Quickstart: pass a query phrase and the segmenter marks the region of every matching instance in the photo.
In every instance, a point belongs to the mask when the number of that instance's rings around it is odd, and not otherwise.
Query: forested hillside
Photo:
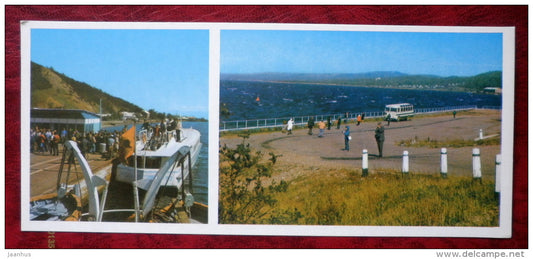
[[[431,75],[411,75],[393,71],[358,73],[332,74],[276,73],[240,74],[225,74],[221,76],[221,80],[252,80],[285,82],[316,83],[375,87],[396,88],[432,89],[439,90],[477,92],[482,92],[485,87],[502,87],[502,71],[493,71],[469,77],[461,77],[455,76],[447,77],[443,77]]]
[[[100,113],[100,100],[101,102],[102,113],[111,114],[111,118],[118,118],[121,111],[142,112],[142,108],[122,99],[110,95],[85,83],[74,80],[61,73],[54,71],[53,68],[47,68],[36,63],[32,62],[31,65],[31,108],[53,108],[76,109],[81,109],[96,113]]]

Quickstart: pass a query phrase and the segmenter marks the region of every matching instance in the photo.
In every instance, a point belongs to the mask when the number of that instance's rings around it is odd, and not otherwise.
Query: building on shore
[[[47,128],[60,130],[63,129],[73,129],[82,133],[87,132],[98,132],[101,128],[101,118],[98,114],[83,110],[75,109],[54,109],[34,108],[31,110],[30,121],[31,127]]]
[[[485,87],[483,91],[484,93],[501,94],[502,94],[502,88],[496,87]]]

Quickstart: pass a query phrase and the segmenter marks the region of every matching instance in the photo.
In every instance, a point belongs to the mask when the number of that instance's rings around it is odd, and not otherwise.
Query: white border
[[[30,43],[31,29],[46,28],[67,29],[180,29],[209,30],[210,48],[209,71],[209,122],[209,219],[208,224],[203,225],[97,222],[38,222],[29,220],[29,193],[28,188],[30,183],[29,152],[26,148],[21,148],[21,231],[92,232],[121,233],[207,234],[218,235],[329,236],[418,237],[460,237],[505,238],[511,237],[512,225],[512,190],[514,119],[515,27],[460,27],[438,26],[399,26],[298,24],[210,23],[173,23],[121,22],[61,22],[39,21],[21,21],[21,143],[28,143],[30,108]],[[323,226],[277,225],[225,225],[217,223],[218,213],[218,152],[219,134],[218,130],[220,61],[220,30],[312,30],[335,31],[383,31],[406,32],[489,32],[503,33],[503,86],[504,92],[502,106],[502,168],[503,176],[501,186],[500,227],[399,227],[377,226]]]

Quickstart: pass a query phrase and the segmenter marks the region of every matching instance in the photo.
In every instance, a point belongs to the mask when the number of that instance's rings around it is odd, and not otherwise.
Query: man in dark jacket
[[[379,156],[380,157],[382,157],[383,153],[383,145],[385,138],[384,132],[384,128],[381,124],[381,122],[378,122],[378,124],[375,130],[375,138],[378,146]]]
[[[312,129],[313,129],[315,123],[314,122],[314,118],[310,117],[312,118],[309,118],[308,123],[307,125],[309,130],[308,133],[310,135],[314,134],[312,133]]]

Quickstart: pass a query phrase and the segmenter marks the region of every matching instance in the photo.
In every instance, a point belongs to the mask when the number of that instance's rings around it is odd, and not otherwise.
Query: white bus
[[[401,120],[406,120],[414,116],[414,108],[412,104],[408,103],[400,103],[398,104],[390,104],[385,106],[385,120],[390,117],[390,120],[400,121]]]

